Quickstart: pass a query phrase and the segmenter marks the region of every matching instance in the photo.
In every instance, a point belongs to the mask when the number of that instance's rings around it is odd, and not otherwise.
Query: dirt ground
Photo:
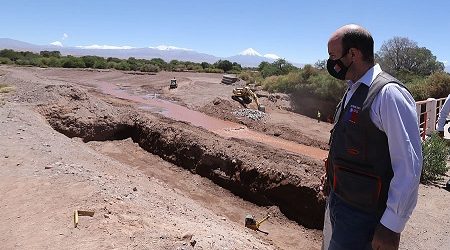
[[[282,94],[272,94],[256,91],[266,108],[266,114],[257,121],[235,114],[243,108],[229,97],[232,89],[245,83],[223,85],[219,74],[180,73],[163,72],[152,75],[137,75],[114,71],[99,71],[5,67],[0,67],[0,83],[15,87],[12,92],[0,94],[0,156],[1,162],[0,187],[0,206],[3,212],[4,221],[0,227],[0,241],[3,249],[320,249],[321,233],[318,229],[324,200],[318,191],[319,177],[322,173],[320,150],[326,150],[331,125],[291,112],[289,97]],[[402,236],[400,249],[450,249],[450,193],[438,186],[421,186],[417,207]],[[150,112],[142,106],[154,99],[165,100],[231,123],[221,123],[213,128],[193,126],[189,121],[168,116],[164,105]],[[243,227],[245,216],[250,213],[259,219],[269,213],[271,217],[259,227],[268,235]],[[75,209],[94,211],[94,217],[81,217],[77,229],[73,223],[73,213]],[[117,96],[102,90],[106,83],[122,91]],[[168,80],[177,77],[179,88],[168,90]],[[299,145],[300,151],[290,150],[288,140]],[[307,150],[311,146],[311,154],[294,153]],[[225,138],[218,130],[228,130]],[[200,117],[205,124],[210,118]]]

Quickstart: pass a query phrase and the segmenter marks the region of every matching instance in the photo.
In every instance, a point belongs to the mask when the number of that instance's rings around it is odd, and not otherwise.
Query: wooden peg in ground
[[[95,212],[93,211],[89,211],[75,210],[74,213],[74,227],[77,228],[79,219],[77,218],[80,216],[88,216],[93,217],[93,216]]]

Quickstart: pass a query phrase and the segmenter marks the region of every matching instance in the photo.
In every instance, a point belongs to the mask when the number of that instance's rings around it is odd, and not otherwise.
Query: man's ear
[[[355,59],[357,58],[360,59],[362,58],[362,54],[361,51],[355,48],[350,48],[350,51],[349,52],[352,58]]]

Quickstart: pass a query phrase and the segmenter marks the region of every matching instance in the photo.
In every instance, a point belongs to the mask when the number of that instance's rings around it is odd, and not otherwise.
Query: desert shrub
[[[430,75],[426,77],[416,77],[411,79],[406,85],[412,94],[416,101],[424,100],[431,97],[434,98],[439,98],[446,97],[450,91],[450,74],[445,72],[441,71],[439,72],[435,72]]]
[[[53,57],[60,58],[61,56],[61,55],[60,51],[40,51],[40,53],[39,54],[44,57]]]
[[[206,69],[199,70],[199,72],[210,73],[223,73],[225,72],[221,69],[215,68],[204,68]]]
[[[261,73],[259,71],[251,70],[243,70],[245,71],[241,71],[237,76],[248,84],[253,84],[260,85],[263,80]]]
[[[437,133],[434,133],[422,143],[423,155],[423,164],[421,178],[421,183],[429,183],[437,181],[442,179],[442,176],[446,174],[449,169],[446,164],[447,154],[448,156],[448,150],[447,146],[445,142]]]
[[[227,60],[220,60],[214,63],[214,67],[217,68],[221,69],[225,72],[229,71],[233,69],[233,63]]]
[[[99,69],[105,69],[107,68],[107,64],[106,60],[97,60],[94,65],[94,68]]]
[[[118,70],[130,70],[130,66],[126,61],[122,61],[119,63],[114,65],[114,68]]]
[[[117,64],[119,63],[117,63],[112,61],[108,61],[110,62],[107,62],[106,68],[109,69],[115,69]]]
[[[262,83],[263,89],[264,89],[270,92],[276,92],[291,93],[295,89],[295,85],[300,82],[301,77],[299,72],[291,72],[284,76],[270,76],[264,79]]]
[[[233,74],[238,75],[241,71],[236,69],[232,69],[232,70],[226,72],[229,74]]]
[[[31,65],[31,64],[30,60],[24,59],[17,59],[15,62],[15,64],[23,66],[27,65]]]
[[[62,63],[62,67],[67,68],[85,68],[85,66],[84,61],[80,58],[71,56],[67,56],[69,57],[64,58]]]
[[[0,64],[12,64],[13,63],[9,58],[5,57],[0,57]]]
[[[141,66],[140,71],[145,72],[159,72],[160,70],[161,69],[157,66],[152,64],[145,64]]]
[[[63,61],[63,59],[56,58],[54,57],[50,57],[48,61],[48,64],[46,64],[50,67],[62,67]]]

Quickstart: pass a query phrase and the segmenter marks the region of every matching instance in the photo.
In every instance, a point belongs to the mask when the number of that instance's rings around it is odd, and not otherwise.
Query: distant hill
[[[55,45],[37,45],[16,40],[7,38],[0,38],[0,49],[12,49],[18,51],[31,51],[37,53],[44,50],[56,50],[60,51],[62,55],[72,55],[77,56],[94,55],[104,57],[115,57],[123,59],[131,57],[146,59],[157,58],[161,58],[167,62],[173,60],[190,61],[198,63],[203,62],[213,63],[219,60],[227,60],[241,64],[243,66],[252,67],[256,67],[263,61],[272,62],[279,57],[277,55],[271,54],[262,55],[250,48],[242,52],[238,55],[227,57],[217,57],[213,55],[197,52],[193,50],[186,49],[169,46],[163,46],[144,48],[135,48],[129,47],[125,48],[110,46],[100,46],[96,45],[88,46],[66,47]],[[292,63],[297,66],[302,65],[297,63]]]

